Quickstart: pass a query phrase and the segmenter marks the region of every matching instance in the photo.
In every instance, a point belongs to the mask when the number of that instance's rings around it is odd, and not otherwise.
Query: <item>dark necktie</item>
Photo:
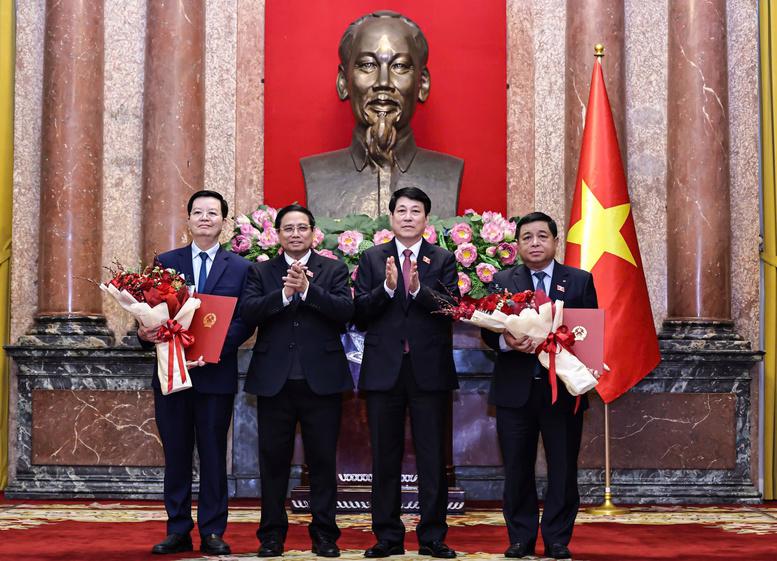
[[[545,285],[544,280],[547,275],[544,271],[534,272],[533,275],[537,280],[536,285],[536,291],[542,290],[547,296],[547,290],[545,289]]]
[[[197,291],[203,294],[205,286],[207,277],[207,268],[208,254],[204,251],[199,253],[199,256],[202,262],[201,265],[198,278]]]
[[[413,253],[410,249],[405,249],[403,252],[404,260],[402,266],[402,271],[405,290],[405,294],[408,295],[410,291],[411,265],[411,257]]]

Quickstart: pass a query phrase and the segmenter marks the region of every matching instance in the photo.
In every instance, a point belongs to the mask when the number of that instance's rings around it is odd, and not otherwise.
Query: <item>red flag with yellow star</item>
[[[605,403],[609,403],[627,391],[657,366],[660,360],[660,353],[640,255],[634,221],[616,133],[602,72],[601,64],[597,61],[594,65],[572,208],[565,255],[565,263],[591,272],[594,278],[600,308],[605,309],[605,361],[611,370],[600,378],[597,389]]]

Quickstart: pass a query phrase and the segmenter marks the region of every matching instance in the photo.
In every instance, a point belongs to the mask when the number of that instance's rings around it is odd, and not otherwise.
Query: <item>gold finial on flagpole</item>
[[[594,47],[594,52],[596,57],[600,58],[604,56],[604,52],[605,48],[603,44],[599,43],[597,43]]]

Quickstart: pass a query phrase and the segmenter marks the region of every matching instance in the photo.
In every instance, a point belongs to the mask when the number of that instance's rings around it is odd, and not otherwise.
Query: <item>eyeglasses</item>
[[[287,225],[281,228],[281,230],[284,234],[289,235],[293,234],[296,231],[302,234],[306,234],[311,230],[311,226],[304,224],[299,224],[297,225]]]

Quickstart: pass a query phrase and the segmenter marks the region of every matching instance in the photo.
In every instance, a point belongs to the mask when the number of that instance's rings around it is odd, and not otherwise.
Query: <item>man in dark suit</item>
[[[313,554],[336,558],[340,553],[335,541],[341,536],[335,520],[336,496],[336,447],[340,424],[342,392],[353,389],[353,383],[340,337],[353,314],[353,303],[348,282],[348,268],[343,262],[324,257],[312,251],[315,221],[311,212],[297,203],[280,209],[275,221],[284,253],[273,259],[253,265],[248,275],[241,306],[243,321],[259,328],[244,390],[257,396],[257,409],[262,503],[261,520],[257,535],[261,543],[258,555],[262,558],[282,555],[288,526],[285,504],[297,422],[301,425],[306,464],[309,468],[312,521],[309,527]]]
[[[238,377],[237,349],[250,335],[250,331],[235,313],[232,319],[218,364],[189,363],[192,389],[162,396],[156,371],[153,377],[156,422],[162,442],[165,457],[164,500],[168,518],[166,539],[152,548],[152,554],[166,554],[192,550],[190,532],[194,526],[191,513],[192,461],[195,440],[200,460],[200,478],[197,519],[203,553],[219,555],[230,554],[230,548],[222,538],[226,528],[228,510],[226,460],[228,431],[231,421]],[[163,267],[172,268],[185,275],[199,293],[239,297],[250,265],[245,259],[221,248],[218,241],[229,207],[219,192],[205,190],[194,193],[188,201],[188,226],[193,239],[192,244],[161,254],[158,258]],[[141,327],[137,333],[146,348],[159,341],[158,329]]]
[[[529,338],[517,339],[508,333],[500,335],[484,329],[482,333],[485,342],[498,353],[491,391],[491,401],[496,407],[497,430],[505,468],[503,510],[511,544],[505,553],[506,557],[518,558],[534,554],[539,514],[534,471],[539,434],[542,434],[548,469],[548,487],[545,499],[541,527],[546,556],[565,559],[571,556],[568,548],[579,504],[577,484],[577,461],[582,434],[583,412],[588,406],[586,397],[582,396],[580,404],[559,382],[557,402],[551,403],[551,390],[547,370],[541,367]],[[597,308],[597,298],[592,275],[585,271],[558,263],[555,258],[558,241],[556,223],[542,212],[533,212],[521,218],[517,225],[519,254],[524,264],[501,271],[494,276],[494,285],[500,290],[506,289],[512,293],[528,290],[543,290],[552,300],[563,300],[565,308]]]
[[[458,387],[452,352],[452,327],[450,319],[437,312],[445,301],[450,302],[458,292],[456,264],[453,254],[428,242],[422,237],[431,207],[431,200],[420,188],[406,187],[394,192],[389,202],[390,220],[395,239],[366,250],[359,261],[355,298],[357,327],[366,331],[359,387],[366,395],[373,464],[372,497],[372,528],[378,542],[366,551],[364,557],[373,558],[404,554],[404,527],[400,519],[401,469],[404,442],[405,410],[409,409],[419,477],[420,520],[416,530],[420,554],[450,559],[457,554],[443,542],[446,535],[447,485],[445,470],[446,413],[452,390]]]

